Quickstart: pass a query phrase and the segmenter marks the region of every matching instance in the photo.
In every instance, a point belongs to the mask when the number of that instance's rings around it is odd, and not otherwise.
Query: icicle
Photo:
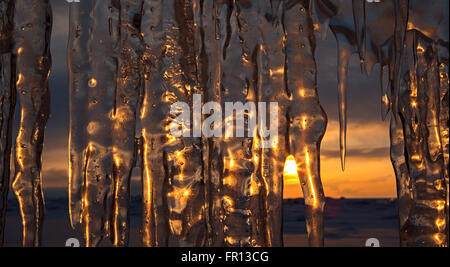
[[[69,138],[69,209],[71,224],[74,228],[80,224],[82,219],[82,191],[84,180],[84,174],[83,169],[85,161],[84,149],[87,145],[85,134],[87,115],[86,101],[88,92],[86,88],[89,81],[88,69],[89,64],[88,49],[88,31],[90,27],[91,21],[83,18],[89,17],[89,8],[83,8],[79,5],[70,5],[68,53],[69,87],[69,100],[70,118],[69,123],[70,127]]]
[[[328,1],[316,0],[309,0],[309,6],[308,10],[310,14],[313,24],[314,34],[318,36],[321,39],[325,41],[331,17],[335,16],[337,12],[337,8]],[[294,3],[296,2],[291,2]]]
[[[347,84],[348,66],[350,58],[353,53],[356,53],[364,40],[363,33],[365,27],[363,22],[356,25],[356,14],[354,19],[351,15],[354,9],[358,9],[354,2],[346,2],[346,4],[339,7],[338,12],[335,17],[332,18],[330,24],[331,29],[336,38],[338,55],[338,102],[340,129],[340,153],[342,170],[345,170],[346,146],[347,122],[347,97],[346,93],[347,89]],[[355,26],[360,31],[356,34]]]
[[[435,97],[440,87],[438,79],[438,68],[437,57],[434,45],[423,37],[420,33],[413,31],[407,33],[401,69],[401,79],[399,92],[399,114],[395,113],[391,123],[396,128],[395,133],[391,132],[392,149],[391,154],[396,173],[399,198],[400,230],[401,244],[405,246],[442,246],[447,244],[446,226],[448,218],[445,212],[446,195],[444,161],[442,155],[442,146],[439,142],[439,132],[437,138],[430,136],[439,123],[432,122],[438,119],[430,112],[431,108],[439,112],[440,99]],[[434,151],[440,155],[435,157]],[[404,150],[404,160],[401,158]],[[407,163],[408,168],[402,166]],[[403,141],[404,148],[401,147]]]
[[[351,54],[352,54],[352,47],[350,43],[345,39],[341,38],[343,36],[336,33],[336,37],[338,45],[338,95],[339,111],[340,133],[340,148],[341,164],[342,170],[345,170],[346,144],[347,122],[347,86],[348,66]]]
[[[119,12],[120,7],[113,2],[96,0],[88,3],[85,1],[78,4],[85,16],[80,19],[91,17],[89,27],[78,32],[83,41],[87,42],[86,51],[81,51],[87,54],[88,64],[76,66],[79,72],[84,74],[79,82],[82,90],[86,90],[83,106],[86,110],[86,123],[81,130],[86,132],[83,163],[82,216],[82,225],[85,238],[86,246],[97,246],[105,235],[109,234],[110,228],[110,217],[112,209],[113,193],[113,174],[112,167],[114,163],[112,153],[112,123],[111,119],[114,113],[118,64],[117,57],[114,50],[118,42]]]
[[[204,186],[201,149],[203,148],[200,137],[175,138],[170,134],[169,127],[174,118],[169,112],[172,104],[179,101],[188,103],[190,107],[197,108],[201,105],[201,101],[194,106],[193,101],[193,95],[201,93],[198,83],[197,64],[197,29],[195,24],[198,5],[198,1],[172,1],[151,0],[145,2],[144,10],[146,11],[143,21],[142,29],[147,47],[148,61],[146,67],[145,95],[141,110],[143,149],[142,179],[143,183],[143,215],[141,229],[141,235],[142,243],[147,246],[167,246],[171,240],[182,246],[203,246],[206,239],[205,215],[205,193]]]
[[[233,123],[239,114],[225,114],[222,124],[225,128],[225,136],[214,141],[219,141],[222,153],[223,171],[220,175],[219,192],[212,192],[213,201],[217,203],[216,209],[221,215],[213,218],[215,224],[223,229],[223,240],[219,241],[222,246],[265,246],[264,216],[262,212],[261,199],[266,191],[264,182],[257,175],[257,168],[260,156],[255,151],[258,144],[257,138],[247,137],[235,137],[235,132],[249,129],[250,115],[256,116],[255,111],[247,110],[244,115],[244,128],[236,128]],[[221,58],[220,99],[221,106],[225,107],[225,102],[256,102],[258,79],[261,69],[258,69],[258,58],[261,52],[260,27],[262,6],[269,1],[260,1],[256,2],[235,2],[228,11],[229,18],[220,29],[223,34],[227,34],[224,39],[225,43],[222,48]],[[236,131],[228,132],[226,126],[232,126]],[[254,156],[258,159],[255,163]]]
[[[262,10],[261,15],[262,48],[260,51],[263,60],[259,62],[258,69],[261,80],[258,90],[258,101],[264,102],[268,105],[273,102],[278,102],[278,135],[271,148],[261,148],[261,158],[260,173],[265,189],[264,201],[266,234],[266,246],[271,246],[278,247],[283,246],[283,231],[282,227],[283,209],[283,185],[284,165],[287,154],[288,130],[288,114],[290,98],[293,95],[286,89],[286,62],[286,39],[285,16],[286,2],[270,1],[272,11],[270,16],[264,15],[264,10],[269,8],[269,3],[261,1]],[[309,18],[310,17],[306,8],[300,5],[295,5],[297,12],[300,12]],[[259,108],[259,116],[271,117],[273,112],[268,106],[265,113]],[[305,42],[310,41],[306,37],[300,41]],[[258,125],[259,131],[264,126]],[[300,32],[300,26],[295,30]],[[303,25],[308,28],[311,25]],[[261,138],[266,142],[265,138]]]
[[[12,11],[14,7],[14,1],[2,1],[0,4],[0,87],[0,161],[0,247],[3,247],[4,232],[4,228],[6,217],[7,198],[8,198],[10,174],[10,168],[13,121],[15,108],[16,94],[14,81],[15,71],[15,55],[11,54],[12,42],[12,21],[13,17]]]
[[[290,122],[289,133],[289,150],[294,156],[298,166],[298,171],[306,205],[306,220],[309,242],[310,246],[324,246],[324,214],[325,198],[320,177],[320,143],[325,132],[327,121],[327,117],[319,103],[316,84],[316,65],[314,55],[315,43],[310,37],[314,28],[309,22],[309,17],[303,6],[296,5],[286,9],[284,17],[284,23],[286,31],[286,65],[287,89],[292,95],[292,102],[289,109],[288,117]]]
[[[353,14],[355,29],[355,33],[356,41],[360,58],[361,66],[361,70],[363,74],[367,74],[366,63],[366,55],[367,57],[366,48],[366,33],[367,29],[366,24],[366,1],[356,0],[352,0]]]
[[[113,214],[111,219],[112,235],[112,243],[116,246],[124,246],[128,245],[129,235],[129,228],[130,182],[132,170],[136,162],[135,134],[137,110],[142,82],[141,60],[144,48],[140,28],[143,9],[143,1],[127,0],[120,0],[120,40],[118,46],[119,53],[117,63],[117,76],[114,107],[112,117],[113,136],[112,141],[113,145],[112,150],[114,162],[113,172],[114,184],[114,195]]]
[[[215,0],[213,1],[202,1],[201,12],[201,29],[202,35],[200,65],[201,63],[201,81],[205,97],[204,102],[213,101],[220,102],[221,98],[222,58],[224,53],[227,37],[227,27],[229,27],[231,16],[228,3],[224,1]],[[204,175],[207,187],[207,212],[207,225],[208,235],[207,246],[223,246],[225,238],[224,228],[222,224],[224,211],[223,213],[220,190],[223,174],[223,154],[221,144],[221,138],[215,137],[210,138],[203,138],[204,148],[206,149],[204,155]]]
[[[394,74],[393,87],[394,91],[392,95],[393,105],[393,112],[398,113],[399,92],[400,88],[401,78],[401,68],[403,56],[405,37],[407,29],[408,18],[409,14],[409,0],[394,0],[395,27],[394,36],[394,66]]]
[[[50,51],[50,38],[52,22],[50,5],[48,1],[34,0],[17,0],[15,4],[14,24],[15,36],[14,52],[17,56],[17,67],[16,88],[21,104],[21,122],[16,142],[16,167],[15,176],[12,187],[19,202],[23,224],[23,246],[37,246],[41,245],[42,226],[44,214],[44,203],[41,176],[41,157],[43,146],[45,126],[50,113],[50,95],[48,85],[48,77],[51,64]]]
[[[110,235],[114,246],[125,246],[128,242],[129,220],[129,182],[135,162],[135,137],[136,111],[139,99],[141,84],[141,59],[144,48],[140,33],[140,20],[142,12],[142,1],[86,1],[76,5],[71,5],[70,16],[69,49],[68,60],[69,64],[71,128],[69,144],[70,148],[69,189],[70,200],[71,222],[74,227],[82,223],[86,246],[97,246],[105,235]]]

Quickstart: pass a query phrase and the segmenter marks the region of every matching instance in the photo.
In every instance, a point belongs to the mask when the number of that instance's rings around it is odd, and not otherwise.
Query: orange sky
[[[346,162],[346,169],[343,173],[340,166],[340,159],[338,156],[339,142],[339,129],[336,121],[330,122],[322,144],[321,169],[321,176],[325,194],[327,197],[366,198],[392,198],[396,196],[395,177],[389,156],[389,140],[388,123],[380,123],[368,125],[364,125],[350,124],[348,128],[348,156]],[[302,194],[298,180],[292,178],[285,181],[285,187],[284,198],[296,198],[302,196]],[[359,151],[356,156],[352,156],[352,151]],[[333,156],[326,156],[331,153]]]

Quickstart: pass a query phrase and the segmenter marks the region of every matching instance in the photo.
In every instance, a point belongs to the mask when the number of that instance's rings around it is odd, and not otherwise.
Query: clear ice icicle
[[[13,52],[17,57],[16,89],[21,103],[21,121],[16,141],[15,156],[15,176],[12,187],[19,202],[23,226],[23,246],[37,246],[41,245],[42,226],[44,215],[44,202],[42,189],[41,170],[42,165],[41,158],[43,146],[45,126],[50,112],[50,94],[48,86],[48,79],[51,65],[50,48],[50,38],[52,23],[52,14],[49,1],[33,0],[19,0],[15,2],[14,25],[14,45]]]
[[[141,60],[144,49],[140,28],[142,12],[142,1],[85,1],[70,7],[69,51],[68,56],[70,88],[70,137],[69,141],[70,153],[69,186],[71,221],[74,227],[81,223],[87,246],[97,246],[104,237],[110,235],[113,245],[124,246],[128,244],[130,187],[129,182],[136,158],[135,134],[137,109],[141,92]]]
[[[287,90],[290,94],[292,99],[288,111],[289,130],[288,134],[289,140],[289,153],[294,155],[298,168],[298,172],[306,206],[306,222],[309,242],[309,246],[324,246],[324,216],[325,198],[320,177],[320,143],[325,132],[327,123],[327,117],[319,102],[317,90],[317,72],[314,53],[315,49],[315,40],[313,34],[313,26],[310,22],[308,13],[303,5],[298,4],[291,6],[287,5],[284,16],[284,25],[286,32],[286,80]]]
[[[190,108],[201,107],[201,99],[194,105],[193,94],[200,94],[197,65],[198,49],[198,13],[199,3],[195,1],[173,1],[151,0],[145,2],[142,30],[147,48],[146,54],[145,91],[141,112],[143,146],[142,163],[143,208],[141,230],[141,239],[144,246],[202,246],[206,243],[205,194],[202,161],[202,140],[200,136],[176,138],[170,133],[170,126],[174,119],[174,114],[170,114],[171,106],[180,100],[188,104]]]

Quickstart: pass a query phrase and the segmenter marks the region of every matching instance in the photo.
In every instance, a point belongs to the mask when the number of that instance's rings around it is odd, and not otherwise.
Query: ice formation
[[[0,245],[2,244],[10,170],[9,171],[12,133],[12,124],[14,116],[15,101],[17,93],[21,106],[21,118],[15,146],[15,176],[12,184],[12,188],[19,202],[23,225],[23,246],[39,246],[41,242],[41,233],[44,214],[44,206],[41,177],[41,157],[43,145],[45,126],[50,113],[48,79],[51,64],[50,49],[50,37],[52,22],[52,15],[49,1],[35,0],[18,0],[16,1],[1,1],[0,5],[1,29],[1,95],[1,148],[0,209]]]
[[[338,1],[318,0],[312,8],[312,17],[318,30],[322,33],[326,32],[328,24],[338,42],[339,61],[338,67],[340,106],[342,163],[345,159],[346,113],[346,87],[348,60],[352,53],[359,53],[362,71],[368,74],[378,62],[381,66],[382,118],[386,117],[388,112],[392,111],[391,128],[391,157],[397,179],[397,187],[399,203],[399,226],[402,246],[448,246],[449,227],[448,198],[449,119],[448,78],[449,41],[448,36],[449,2],[445,0],[431,1],[409,0],[384,0],[378,3],[362,1]]]
[[[130,179],[133,168],[138,164],[142,171],[143,211],[141,229],[142,245],[150,246],[283,246],[282,219],[283,176],[298,174],[305,199],[308,237],[310,246],[324,246],[323,215],[325,201],[320,176],[320,144],[328,120],[318,100],[314,51],[316,42],[315,34],[324,35],[329,27],[336,37],[338,48],[338,79],[341,162],[345,169],[347,110],[346,98],[347,72],[350,56],[355,53],[360,56],[362,72],[369,74],[376,63],[380,64],[382,118],[391,113],[391,157],[397,179],[401,244],[407,246],[448,246],[449,187],[448,174],[449,147],[448,78],[448,0],[386,0],[371,2],[356,0],[93,0],[70,4],[70,23],[68,53],[70,102],[69,179],[69,202],[72,227],[82,227],[86,246],[96,246],[108,235],[115,246],[127,246],[129,238]],[[21,121],[15,147],[16,170],[12,187],[19,201],[23,222],[23,246],[40,246],[44,207],[40,175],[44,128],[49,115],[49,88],[51,12],[49,1],[39,0],[0,1],[0,119],[0,246],[2,242],[10,172],[9,168],[16,93],[21,103]],[[278,137],[273,148],[262,147],[261,126],[254,137],[206,137],[193,131],[193,137],[174,138],[169,130],[174,119],[170,105],[184,101],[195,111],[192,120],[193,128],[210,115],[208,110],[202,109],[203,104],[212,101],[222,106],[227,102],[278,102]],[[222,129],[235,120],[238,114],[222,114]],[[250,111],[244,113],[245,129],[249,128]],[[268,115],[271,110],[257,110]]]
[[[319,104],[316,87],[315,42],[306,1],[242,1],[149,0],[145,1],[91,1],[71,5],[69,49],[71,120],[70,147],[70,198],[72,226],[82,224],[87,246],[96,246],[104,236],[110,235],[115,245],[127,245],[129,193],[129,180],[138,150],[142,176],[143,212],[141,230],[142,244],[148,246],[282,246],[282,209],[283,165],[289,153],[295,156],[308,208],[307,224],[311,245],[323,246],[323,218],[324,198],[319,171],[319,145],[326,128],[326,116]],[[279,102],[279,133],[275,148],[260,147],[260,137],[206,137],[192,133],[196,137],[174,138],[168,128],[175,117],[170,112],[172,104],[180,101],[187,103],[194,109],[193,125],[198,124],[209,112],[201,109],[202,104],[213,101],[222,106],[227,102]],[[236,115],[225,114],[222,127],[234,119]],[[142,133],[135,132],[137,119]],[[245,113],[246,124],[251,114]]]

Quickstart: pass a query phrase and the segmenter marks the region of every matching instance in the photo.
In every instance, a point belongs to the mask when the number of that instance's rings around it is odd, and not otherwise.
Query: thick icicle
[[[198,85],[197,62],[197,49],[198,31],[196,26],[198,2],[189,0],[182,1],[174,0],[167,1],[157,0],[146,0],[144,8],[146,13],[143,20],[142,30],[147,47],[146,57],[147,63],[146,68],[145,94],[141,110],[143,146],[142,180],[143,188],[143,215],[141,229],[141,235],[142,243],[147,246],[166,246],[170,245],[193,246],[203,246],[206,240],[205,201],[205,195],[202,162],[202,150],[201,136],[174,138],[169,130],[176,114],[170,114],[172,104],[181,101],[187,103],[190,108],[201,108],[201,92]],[[198,103],[193,103],[193,98],[199,96]]]
[[[405,140],[406,161],[409,167],[413,200],[407,219],[401,230],[402,243],[408,246],[444,246],[448,244],[447,216],[445,207],[447,200],[446,193],[445,166],[439,127],[440,98],[440,89],[439,68],[437,51],[434,43],[418,32],[413,32],[407,47],[410,53],[406,53],[401,69],[403,77],[399,94],[399,111],[402,118]]]
[[[118,246],[124,246],[128,245],[129,235],[129,229],[130,181],[133,167],[135,166],[136,156],[135,136],[137,109],[142,82],[141,59],[144,51],[144,47],[141,34],[141,21],[143,10],[143,0],[120,0],[120,19],[119,32],[120,38],[116,48],[119,54],[117,59],[116,88],[114,99],[114,107],[112,117],[113,136],[112,136],[114,167],[113,165],[114,193],[113,214],[111,219],[112,241],[113,245]]]
[[[14,115],[16,97],[15,84],[15,55],[12,54],[12,24],[14,5],[14,1],[2,1],[0,4],[0,87],[0,248],[3,244],[5,219],[6,219],[6,211],[9,188],[11,151],[12,139],[12,126]]]
[[[43,146],[45,126],[50,113],[50,95],[48,85],[48,78],[51,64],[50,49],[50,37],[52,24],[51,11],[49,1],[33,0],[19,0],[15,2],[14,27],[14,53],[17,57],[17,67],[16,88],[21,104],[21,122],[16,142],[16,167],[15,176],[12,187],[19,202],[23,224],[23,246],[39,246],[41,242],[42,226],[44,215],[44,204],[41,175],[41,158]]]
[[[324,214],[325,198],[320,177],[320,143],[325,132],[328,118],[320,105],[317,92],[316,67],[314,54],[315,46],[315,40],[313,34],[313,27],[310,23],[308,13],[300,3],[292,6],[287,5],[284,16],[284,22],[286,33],[286,79],[287,89],[293,99],[288,112],[289,128],[289,152],[293,154],[298,166],[298,174],[304,195],[306,207],[306,221],[310,246],[324,246]]]
[[[200,57],[201,83],[204,90],[204,102],[213,101],[220,102],[221,90],[221,85],[222,61],[224,46],[226,46],[228,21],[231,15],[228,1],[214,0],[212,1],[203,1],[200,7],[201,27],[201,52]],[[207,246],[223,246],[225,238],[222,223],[223,214],[222,201],[219,192],[221,184],[223,168],[223,154],[221,148],[221,138],[212,137],[210,138],[203,138],[204,150],[204,175],[206,183],[207,227],[208,235]]]
[[[285,1],[261,1],[262,7],[261,23],[262,41],[262,45],[260,51],[261,55],[258,66],[260,80],[258,91],[258,101],[265,103],[267,106],[265,112],[259,108],[258,113],[258,117],[264,117],[270,120],[271,128],[278,127],[276,139],[272,135],[270,140],[261,136],[264,125],[258,124],[261,141],[266,142],[272,141],[271,147],[261,147],[261,160],[259,171],[266,191],[264,196],[265,222],[267,235],[266,240],[266,246],[271,246],[278,247],[283,246],[283,230],[282,226],[283,220],[283,190],[284,164],[287,156],[288,128],[288,118],[291,93],[286,89],[286,28],[285,11],[288,7],[293,11],[307,14],[307,8],[298,4],[293,6]],[[278,121],[277,125],[272,125],[274,113],[270,105],[277,101]],[[269,16],[264,14],[264,10],[270,10],[270,6],[272,10]],[[300,31],[300,26],[293,30]]]
[[[141,59],[144,48],[140,31],[140,21],[142,14],[142,1],[86,1],[71,6],[70,16],[69,49],[68,57],[70,76],[70,104],[71,114],[69,187],[71,219],[73,227],[82,223],[86,246],[97,246],[105,235],[110,235],[114,246],[123,246],[128,244],[129,218],[129,182],[136,155],[135,139],[136,111],[138,105],[141,85]]]
[[[223,233],[223,238],[221,246],[264,246],[265,240],[260,202],[262,194],[263,183],[258,179],[253,154],[257,139],[250,137],[233,137],[235,133],[226,131],[228,126],[235,128],[236,132],[249,129],[250,116],[256,116],[254,111],[246,110],[244,114],[239,114],[248,118],[244,118],[244,130],[233,126],[233,122],[237,120],[238,114],[226,114],[222,115],[223,121],[222,125],[225,130],[225,136],[215,139],[219,142],[223,157],[223,166],[218,191],[210,193],[217,204],[215,222],[218,226],[220,222]],[[256,62],[260,48],[260,33],[259,28],[261,3],[266,1],[256,2],[230,2],[229,17],[224,26],[225,44],[222,49],[221,58],[221,71],[220,98],[219,102],[223,108],[226,102],[255,102],[256,98],[257,79],[258,71]]]

